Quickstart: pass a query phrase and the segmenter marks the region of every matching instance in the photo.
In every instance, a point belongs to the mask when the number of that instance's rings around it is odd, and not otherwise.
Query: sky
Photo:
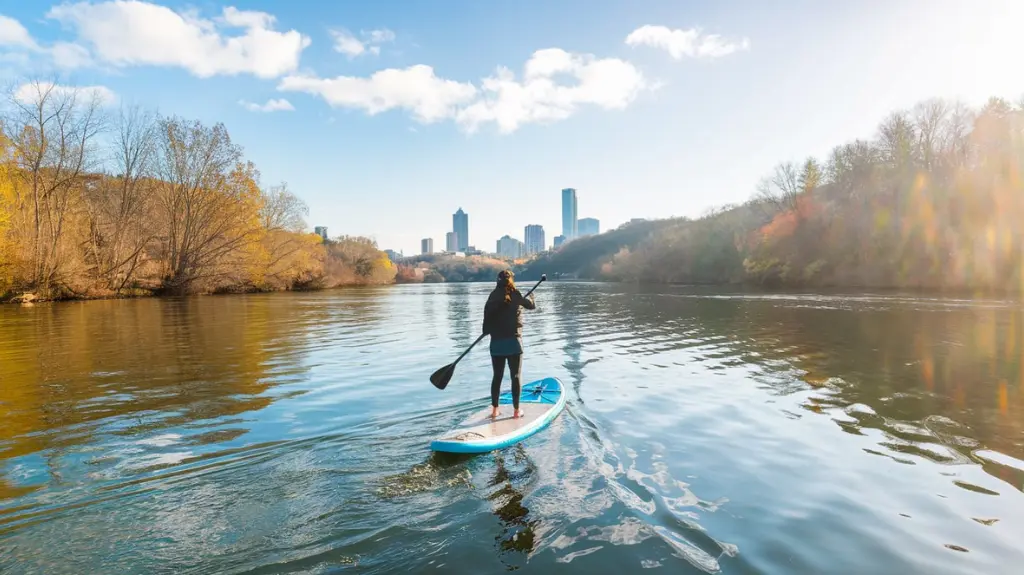
[[[603,232],[636,217],[698,216],[710,208],[745,201],[777,162],[825,156],[832,147],[856,138],[872,138],[883,116],[935,96],[977,105],[994,95],[1018,101],[1024,93],[1019,57],[1024,53],[1024,3],[1019,0],[780,1],[585,0],[486,2],[475,0],[272,1],[132,0],[51,3],[44,0],[0,0],[0,82],[13,93],[27,79],[40,78],[96,91],[111,108],[136,103],[164,114],[224,125],[260,170],[264,187],[283,182],[309,205],[308,227],[325,225],[330,235],[363,235],[376,239],[379,246],[414,255],[428,236],[440,250],[458,207],[469,213],[470,244],[489,252],[505,233],[522,240],[526,224],[543,224],[548,246],[561,231],[560,189],[577,188],[578,216],[599,218]]]

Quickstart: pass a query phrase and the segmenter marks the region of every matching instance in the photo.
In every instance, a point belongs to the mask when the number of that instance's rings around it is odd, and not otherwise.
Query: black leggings
[[[507,361],[510,372],[512,387],[513,405],[515,409],[519,409],[519,404],[521,388],[520,375],[522,354],[508,356],[492,356],[492,363],[493,375],[491,387],[491,397],[492,407],[498,407],[501,383],[504,375],[505,362]]]

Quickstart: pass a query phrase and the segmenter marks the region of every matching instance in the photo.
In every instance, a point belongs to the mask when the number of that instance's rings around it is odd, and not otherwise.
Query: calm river
[[[547,429],[512,449],[479,456],[433,456],[428,442],[487,401],[490,371],[486,340],[463,361],[445,392],[430,386],[429,373],[454,359],[478,335],[488,284],[438,284],[263,295],[0,306],[0,574],[419,573],[590,573],[863,574],[1012,574],[1024,563],[1024,310],[1019,301],[935,299],[886,295],[757,295],[689,289],[550,282],[537,291],[538,310],[526,313],[524,380],[557,376],[569,387],[568,407]]]

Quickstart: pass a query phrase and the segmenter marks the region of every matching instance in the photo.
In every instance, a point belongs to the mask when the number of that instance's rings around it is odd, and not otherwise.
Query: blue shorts
[[[518,355],[523,353],[523,347],[521,338],[517,337],[509,338],[499,338],[497,339],[492,337],[490,343],[490,354],[495,357],[504,356],[511,356]]]

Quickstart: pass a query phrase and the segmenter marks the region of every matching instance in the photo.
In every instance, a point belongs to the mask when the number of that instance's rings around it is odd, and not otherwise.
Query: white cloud
[[[386,29],[366,31],[361,32],[363,39],[361,40],[346,30],[340,29],[333,29],[329,31],[334,40],[334,50],[347,56],[351,59],[362,54],[371,53],[376,55],[380,53],[380,44],[394,41],[396,35],[391,31]]]
[[[340,30],[329,30],[334,39],[334,50],[351,57],[364,53],[366,49],[363,43],[358,39],[347,32]]]
[[[25,104],[38,101],[41,95],[49,92],[52,96],[61,97],[77,91],[76,99],[79,103],[84,104],[94,97],[98,99],[99,105],[110,106],[117,103],[118,99],[115,93],[107,87],[98,85],[90,86],[72,86],[58,85],[47,82],[23,83],[14,92],[15,99]]]
[[[698,58],[703,57],[721,57],[742,50],[748,50],[750,45],[749,39],[745,38],[737,41],[724,39],[716,34],[703,34],[699,28],[684,29],[670,29],[664,26],[645,25],[631,32],[626,38],[625,43],[631,46],[645,45],[662,49],[668,52],[672,58],[679,60],[685,56]]]
[[[463,128],[472,133],[483,123],[494,122],[501,133],[508,134],[529,123],[547,123],[568,118],[582,105],[591,105],[606,109],[622,109],[628,106],[641,91],[651,87],[640,71],[631,64],[620,59],[608,58],[601,59],[589,54],[573,54],[557,48],[537,50],[525,65],[522,81],[518,81],[510,70],[504,67],[499,68],[496,74],[483,80],[483,97],[458,112],[456,119]],[[575,79],[574,84],[562,84],[557,81],[562,75]]]
[[[383,43],[395,41],[395,34],[391,31],[387,29],[382,29],[380,30],[374,30],[364,33],[370,43],[378,44]]]
[[[12,46],[33,49],[38,49],[37,45],[25,27],[17,20],[0,14],[0,46]]]
[[[294,111],[294,108],[287,99],[270,99],[264,104],[257,104],[243,100],[238,103],[251,112]]]
[[[437,77],[432,67],[425,65],[416,65],[403,69],[387,69],[376,72],[368,78],[341,76],[331,79],[305,75],[288,75],[279,82],[278,89],[282,91],[303,92],[320,96],[331,106],[360,109],[371,115],[397,108],[408,109],[419,122],[430,123],[453,117],[459,106],[467,103],[475,97],[477,90],[471,83],[462,83]]]
[[[275,78],[297,69],[301,53],[310,43],[310,39],[294,30],[280,32],[273,29],[276,18],[268,13],[225,7],[218,19],[203,19],[194,11],[176,12],[166,7],[138,0],[110,0],[99,2],[80,2],[52,7],[47,16],[75,30],[80,44],[87,46],[96,60],[116,66],[148,65],[181,67],[202,78],[218,75],[250,74],[260,78]],[[226,29],[242,28],[243,34],[229,35]],[[79,56],[87,55],[88,51],[81,47],[75,50]],[[65,56],[73,50],[66,47]]]
[[[246,28],[271,29],[275,21],[275,17],[267,13],[255,11],[242,11],[234,7],[228,6],[223,9],[223,15],[219,20],[228,26],[242,28]]]
[[[58,41],[48,47],[42,46],[33,39],[28,31],[18,21],[0,14],[0,47],[7,47],[10,51],[0,53],[0,60],[11,65],[26,68],[39,68],[45,66],[43,59],[47,57],[59,68],[78,68],[92,64],[91,57],[86,49],[76,44]]]
[[[605,109],[622,109],[630,105],[641,91],[656,88],[630,63],[614,58],[600,58],[587,54],[573,54],[557,48],[538,50],[525,64],[522,80],[517,80],[509,69],[500,66],[494,76],[483,78],[480,90],[473,83],[450,80],[438,77],[431,66],[417,65],[402,69],[387,69],[379,71],[367,78],[342,76],[331,79],[305,75],[288,75],[277,84],[280,91],[303,92],[319,96],[332,106],[359,109],[371,115],[395,109],[407,109],[420,124],[452,119],[468,133],[476,132],[481,125],[492,122],[505,134],[515,131],[524,124],[551,122],[566,119],[586,104]]]
[[[56,42],[50,49],[50,54],[55,64],[61,68],[80,68],[89,66],[93,64],[92,59],[87,49],[77,44],[65,42]]]

